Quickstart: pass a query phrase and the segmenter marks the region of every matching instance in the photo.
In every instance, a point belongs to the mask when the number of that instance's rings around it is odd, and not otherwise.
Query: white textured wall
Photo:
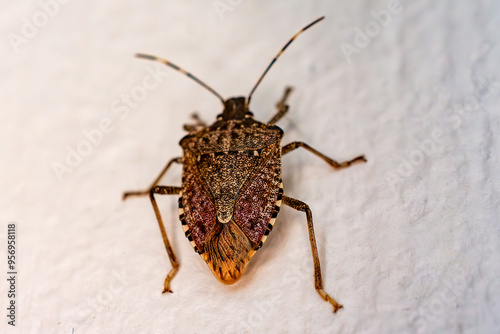
[[[54,6],[54,0],[1,3],[0,118],[1,167],[0,182],[0,272],[6,272],[5,237],[8,222],[18,223],[18,327],[6,326],[5,310],[0,314],[2,333],[76,333],[496,333],[500,330],[499,142],[496,136],[499,130],[500,60],[500,5],[496,0],[468,1],[262,1],[72,1]],[[166,197],[159,201],[170,238],[181,262],[181,270],[173,283],[174,295],[161,295],[163,280],[170,267],[152,209],[147,197],[121,202],[122,191],[145,188],[169,159],[182,153],[177,143],[192,110],[211,122],[220,111],[220,102],[193,82],[167,68],[159,68],[158,84],[140,100],[132,98],[127,108],[123,96],[139,92],[157,65],[132,57],[135,52],[151,53],[170,59],[199,76],[226,97],[246,95],[273,56],[296,31],[322,14],[326,19],[298,38],[271,70],[256,93],[251,106],[257,118],[267,121],[274,112],[274,105],[286,85],[295,86],[289,116],[278,124],[286,131],[285,143],[300,139],[340,161],[365,153],[369,162],[336,172],[303,149],[283,158],[285,193],[311,204],[326,290],[346,307],[334,315],[313,289],[312,264],[304,215],[284,207],[265,247],[254,257],[243,279],[231,287],[218,282],[184,237],[177,217],[176,198]],[[64,164],[70,149],[85,148],[85,131],[93,131],[106,123],[110,127],[83,158],[58,178],[52,164]],[[180,168],[174,167],[163,183],[180,185]],[[372,15],[381,11],[393,10],[381,28]],[[0,301],[3,310],[7,301],[5,279],[0,279]],[[230,5],[224,13],[216,10],[214,3]],[[368,41],[358,31],[373,28]]]

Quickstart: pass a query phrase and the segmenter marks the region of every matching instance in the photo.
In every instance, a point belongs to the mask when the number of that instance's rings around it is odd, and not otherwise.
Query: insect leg
[[[164,283],[164,288],[163,293],[168,292],[173,292],[170,288],[170,282],[176,274],[179,268],[179,263],[175,254],[171,246],[167,236],[161,216],[155,199],[153,194],[179,194],[182,189],[181,187],[165,186],[154,186],[149,193],[150,197],[158,222],[159,226],[166,249],[169,256],[170,261],[172,265],[172,268],[166,277]]]
[[[312,213],[308,205],[301,201],[283,195],[282,199],[282,203],[287,205],[296,210],[301,211],[306,213],[309,237],[311,248],[314,266],[315,289],[324,300],[330,303],[333,307],[333,311],[334,313],[344,306],[338,303],[325,292],[323,288],[323,284],[322,280],[320,264],[316,242],[313,224]]]
[[[203,126],[203,127],[207,126],[206,122],[202,120],[199,116],[197,112],[193,112],[191,115],[191,118],[195,121],[195,125],[198,126]]]
[[[302,147],[314,154],[322,159],[334,168],[344,168],[349,166],[354,163],[359,161],[361,162],[365,162],[367,161],[363,155],[357,157],[348,161],[338,162],[328,157],[306,144],[302,142],[293,142],[282,147],[282,155],[283,155],[297,148]]]
[[[184,125],[184,129],[187,131],[194,131],[200,129],[201,129],[207,126],[206,122],[202,120],[196,112],[191,113],[191,117],[194,121],[196,123],[192,124],[186,124]]]
[[[153,182],[150,187],[145,190],[141,191],[137,191],[125,192],[122,199],[125,200],[127,197],[132,196],[141,196],[148,195],[150,192],[157,184],[170,167],[174,162],[177,163],[181,164],[182,162],[182,158],[178,157],[179,158],[174,158],[171,160],[169,162],[164,168],[159,175]]]
[[[274,124],[285,115],[288,111],[289,107],[286,103],[286,101],[288,97],[292,90],[292,88],[290,87],[286,87],[282,99],[276,104],[276,108],[278,109],[277,113],[274,115],[268,123],[269,125]]]

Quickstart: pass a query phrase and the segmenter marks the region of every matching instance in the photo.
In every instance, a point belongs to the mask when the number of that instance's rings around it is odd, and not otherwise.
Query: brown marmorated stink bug
[[[226,284],[235,283],[241,276],[250,259],[263,244],[272,230],[281,205],[285,204],[306,214],[309,237],[314,266],[315,288],[322,298],[333,306],[334,312],[343,307],[324,291],[311,211],[308,205],[301,201],[284,195],[281,173],[281,157],[297,148],[302,147],[322,159],[334,168],[345,168],[356,162],[367,162],[363,155],[349,161],[337,162],[302,142],[293,142],[282,147],[281,142],[284,132],[274,124],[288,112],[286,101],[292,88],[287,88],[282,98],[277,104],[277,112],[268,123],[262,123],[254,119],[249,107],[252,94],[276,60],[298,35],[324,18],[320,17],[302,29],[289,40],[271,62],[251,91],[248,97],[234,97],[226,100],[202,81],[169,61],[145,54],[136,54],[137,57],[160,62],[184,74],[217,96],[225,106],[212,125],[207,125],[194,115],[196,124],[184,126],[189,133],[180,142],[184,155],[171,160],[147,189],[143,191],[126,192],[123,199],[133,195],[149,195],[172,267],[164,282],[164,292],[172,292],[169,285],[179,268],[179,263],[168,239],[154,195],[159,194],[179,195],[179,216],[185,234],[196,252],[201,256],[217,279]],[[159,186],[159,181],[173,163],[183,164],[182,186]]]

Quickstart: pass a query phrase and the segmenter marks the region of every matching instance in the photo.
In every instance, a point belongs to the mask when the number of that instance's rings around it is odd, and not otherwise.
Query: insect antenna
[[[157,61],[166,65],[174,69],[175,70],[180,72],[193,80],[208,90],[219,98],[223,104],[225,106],[225,102],[224,98],[213,89],[202,81],[189,72],[188,72],[176,65],[165,59],[150,55],[138,53],[134,55],[138,58],[141,58],[153,61]]]
[[[324,19],[324,15],[314,21],[303,28],[292,37],[284,46],[275,57],[268,66],[257,82],[254,86],[249,95],[246,102],[246,109],[248,109],[252,95],[264,77],[272,66],[280,56],[291,43],[303,32],[315,24]]]

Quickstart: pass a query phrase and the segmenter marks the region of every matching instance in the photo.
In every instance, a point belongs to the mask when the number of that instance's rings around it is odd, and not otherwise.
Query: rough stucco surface
[[[8,222],[18,223],[18,326],[11,328],[2,314],[1,333],[131,333],[498,333],[500,327],[499,148],[499,133],[500,57],[500,4],[495,1],[400,1],[344,1],[218,1],[231,7],[221,14],[211,1],[84,2],[73,1],[55,6],[48,0],[1,4],[0,143],[1,147],[0,206],[0,268],[6,274],[6,234]],[[323,14],[327,18],[295,41],[272,69],[255,94],[251,107],[258,119],[268,120],[286,84],[294,87],[289,115],[278,124],[286,131],[284,143],[301,140],[340,161],[365,153],[369,162],[336,172],[303,149],[283,157],[285,193],[308,203],[313,211],[326,291],[345,305],[335,316],[314,290],[305,215],[284,207],[268,240],[251,262],[243,279],[229,287],[218,282],[184,237],[177,215],[176,198],[166,196],[158,200],[170,239],[182,265],[173,285],[174,294],[161,295],[163,280],[170,267],[151,205],[146,197],[121,202],[122,191],[146,188],[170,158],[181,155],[178,143],[191,112],[197,110],[202,118],[211,122],[221,110],[220,102],[193,82],[174,71],[133,57],[134,52],[150,53],[170,59],[199,76],[225,97],[245,95],[281,46],[303,26]],[[175,166],[161,183],[180,185],[180,168]],[[10,41],[36,18],[37,30],[25,28],[23,44],[14,45]],[[7,280],[0,279],[1,308],[7,305]],[[72,149],[88,154],[79,160],[66,161]],[[51,3],[45,10],[52,12],[45,23],[41,3]],[[67,165],[58,177],[53,164]],[[391,17],[374,14],[391,9]],[[372,29],[366,38],[358,30]],[[97,135],[100,125],[109,132]],[[385,21],[376,25],[374,15]],[[90,145],[85,133],[94,135]]]

